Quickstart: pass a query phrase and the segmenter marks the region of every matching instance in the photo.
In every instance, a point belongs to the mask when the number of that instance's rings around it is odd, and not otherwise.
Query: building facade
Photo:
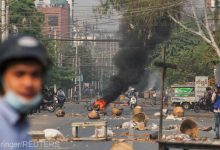
[[[44,23],[43,33],[45,37],[60,39],[63,38],[69,38],[70,36],[70,6],[66,0],[39,0],[34,2],[39,12],[43,13],[45,18]]]

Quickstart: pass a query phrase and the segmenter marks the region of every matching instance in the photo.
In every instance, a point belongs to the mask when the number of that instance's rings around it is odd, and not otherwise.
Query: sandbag
[[[64,117],[65,115],[65,111],[61,109],[57,111],[56,114],[57,117]]]
[[[140,106],[136,106],[133,110],[133,114],[135,115],[139,113],[142,113],[143,112],[143,108]]]
[[[178,106],[174,108],[173,111],[173,115],[176,117],[183,117],[184,115],[184,109],[180,106]]]
[[[48,140],[65,139],[64,135],[58,130],[56,129],[46,129],[44,130],[45,136],[45,138]]]
[[[113,107],[115,108],[112,108],[111,112],[112,110],[112,115],[115,116],[121,116],[122,114],[123,109],[122,108],[118,108],[120,109]]]
[[[188,119],[184,120],[181,124],[180,129],[181,133],[189,135],[191,138],[198,138],[199,132],[198,125],[194,121],[190,119]]]
[[[88,118],[91,119],[100,119],[100,117],[99,113],[94,110],[88,113]]]

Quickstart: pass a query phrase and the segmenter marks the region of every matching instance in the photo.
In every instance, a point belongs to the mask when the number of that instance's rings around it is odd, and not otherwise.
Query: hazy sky
[[[96,16],[93,11],[94,7],[98,5],[99,5],[99,0],[75,0],[74,13],[74,18],[77,18],[78,21],[82,23],[83,21],[85,22],[89,22],[91,24],[95,24],[96,20]],[[105,19],[98,20],[98,27],[105,30],[118,30],[118,22],[116,18],[118,18],[118,16],[113,16],[109,18],[108,16],[104,16]]]

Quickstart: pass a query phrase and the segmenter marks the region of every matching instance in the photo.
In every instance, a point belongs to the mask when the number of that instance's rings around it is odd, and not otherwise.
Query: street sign
[[[206,91],[206,87],[208,87],[208,76],[196,76],[195,79],[195,98],[197,102],[200,98],[204,97],[204,92]]]

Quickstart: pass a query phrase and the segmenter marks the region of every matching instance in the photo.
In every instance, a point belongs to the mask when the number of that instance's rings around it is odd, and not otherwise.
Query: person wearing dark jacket
[[[219,135],[220,119],[220,84],[217,84],[217,91],[213,93],[212,97],[213,109],[215,117],[215,127],[216,135],[215,139],[219,139]]]
[[[49,58],[46,51],[42,45],[34,37],[26,35],[17,36],[11,37],[2,43],[0,47],[0,79],[1,77],[0,90],[1,94],[0,105],[0,150],[12,149],[13,150],[25,150],[34,149],[34,146],[28,134],[29,124],[27,117],[27,113],[31,110],[39,105],[42,99],[41,96],[41,91],[43,83],[43,78],[49,64]]]

